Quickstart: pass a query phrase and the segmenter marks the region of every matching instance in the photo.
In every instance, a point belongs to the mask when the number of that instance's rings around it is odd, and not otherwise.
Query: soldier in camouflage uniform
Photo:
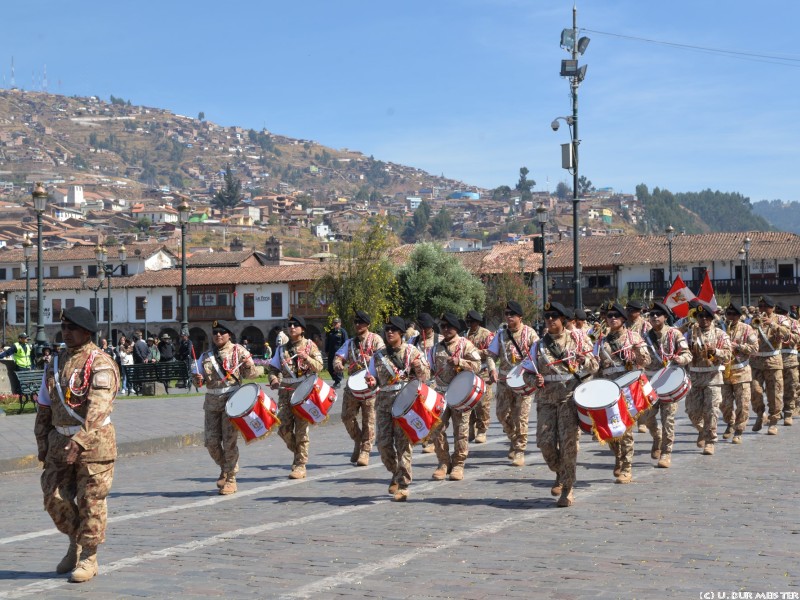
[[[39,393],[35,429],[39,458],[44,464],[41,480],[45,508],[58,530],[69,536],[69,549],[55,569],[60,575],[71,571],[70,582],[86,582],[98,574],[97,547],[105,541],[107,514],[106,498],[111,488],[117,451],[114,427],[111,423],[110,415],[119,385],[119,372],[115,361],[91,342],[98,328],[95,318],[87,308],[74,307],[62,312],[61,327],[66,348],[45,367],[43,385]]]
[[[417,322],[420,332],[408,339],[408,343],[416,347],[430,371],[433,361],[432,348],[440,342],[442,336],[435,330],[435,322],[433,318],[429,313],[422,312],[417,315]],[[433,453],[435,449],[433,442],[430,438],[422,444],[422,453]],[[434,381],[428,381],[427,383],[430,387],[434,386]]]
[[[493,384],[490,380],[490,373],[496,370],[494,361],[488,352],[488,348],[493,338],[494,334],[484,327],[484,319],[482,314],[475,310],[470,310],[467,315],[466,322],[469,328],[465,337],[475,346],[481,357],[481,370],[479,374],[485,383],[485,392],[478,405],[471,411],[470,418],[468,440],[479,444],[486,442],[486,433],[489,427],[491,402],[493,395]]]
[[[762,296],[758,303],[758,312],[751,323],[758,335],[759,347],[757,351],[751,354],[750,363],[752,372],[751,393],[752,406],[756,416],[752,431],[756,432],[762,430],[765,409],[768,409],[769,435],[778,435],[777,423],[782,414],[783,404],[783,361],[780,351],[784,343],[791,339],[791,331],[774,316],[775,303],[770,296]],[[764,403],[764,392],[767,397],[767,407]]]
[[[791,426],[793,422],[793,416],[796,406],[798,390],[800,386],[798,379],[798,352],[797,347],[800,342],[800,323],[789,316],[789,307],[783,302],[778,302],[775,307],[775,311],[779,323],[789,329],[791,333],[789,340],[782,344],[781,353],[783,364],[783,414],[785,426]]]
[[[530,357],[522,363],[525,369],[534,373],[539,390],[536,395],[537,409],[537,444],[547,465],[557,475],[550,494],[558,497],[557,507],[569,507],[574,503],[573,489],[576,479],[576,466],[580,434],[577,410],[573,396],[574,390],[581,381],[589,378],[598,368],[598,363],[592,352],[592,344],[585,331],[579,326],[567,331],[566,324],[572,312],[556,301],[544,305],[544,316],[546,331],[542,339],[534,344]]]
[[[350,461],[360,466],[368,466],[369,456],[375,436],[375,395],[365,399],[356,398],[345,384],[342,407],[341,418],[348,433],[355,445]],[[333,363],[333,368],[340,374],[347,365],[349,378],[367,368],[370,359],[375,352],[385,347],[383,339],[378,335],[369,331],[371,316],[360,309],[355,314],[354,325],[356,334],[344,343],[337,351]],[[359,427],[358,415],[361,411],[361,427]]]
[[[225,410],[226,403],[233,393],[238,390],[243,379],[256,377],[257,373],[251,355],[245,347],[232,341],[233,333],[227,325],[219,321],[212,321],[212,348],[201,355],[193,367],[194,384],[198,388],[205,384],[206,388],[204,403],[204,444],[213,460],[221,469],[216,485],[221,495],[228,495],[237,492],[236,475],[238,471],[238,432],[230,420]]]
[[[695,309],[694,316],[697,322],[689,327],[687,338],[693,357],[689,369],[692,387],[686,398],[686,412],[698,432],[697,446],[703,449],[703,455],[714,455],[717,436],[717,412],[722,399],[721,387],[723,383],[721,368],[732,358],[730,341],[726,333],[713,325],[714,315],[707,306],[702,305]]]
[[[679,329],[668,325],[667,321],[672,315],[670,309],[662,302],[652,302],[649,312],[650,330],[643,336],[651,357],[650,369],[646,373],[651,383],[656,372],[662,368],[672,365],[684,367],[691,362],[692,356],[685,338]],[[678,402],[661,401],[649,408],[639,420],[643,420],[653,439],[651,458],[658,461],[657,466],[661,468],[669,468],[671,464],[671,454],[675,437],[675,416],[678,406]],[[658,426],[657,418],[660,414],[661,427]]]
[[[609,302],[606,306],[606,323],[608,327],[605,335],[596,342],[602,377],[613,381],[632,369],[644,369],[650,364],[651,358],[644,341],[638,334],[628,329],[625,325],[627,313],[619,303]],[[615,464],[614,473],[618,484],[628,484],[632,479],[632,464],[634,453],[634,442],[633,431],[635,426],[630,429],[618,440],[609,440],[608,444],[615,455]]]
[[[306,477],[306,465],[308,461],[309,431],[310,422],[296,416],[292,410],[291,403],[293,392],[306,377],[320,372],[323,368],[322,354],[316,344],[304,337],[306,323],[304,317],[294,316],[288,321],[289,341],[278,347],[275,354],[269,363],[269,377],[271,389],[279,390],[278,416],[280,420],[279,433],[294,456],[290,475],[290,479],[302,479]]]
[[[507,386],[506,377],[513,368],[527,357],[532,346],[540,338],[532,328],[522,323],[523,309],[517,301],[508,301],[504,313],[506,324],[497,333],[490,344],[488,353],[496,362],[499,373],[494,370],[490,376],[491,381],[498,381],[497,388],[496,415],[510,441],[510,448],[508,456],[514,466],[524,466],[524,453],[527,446],[529,414],[533,395],[520,395]]]
[[[476,374],[481,370],[480,354],[470,341],[458,335],[460,325],[458,317],[451,313],[445,313],[442,317],[440,323],[443,339],[433,349],[433,362],[432,366],[437,392],[445,394],[451,381],[460,371],[469,371]],[[470,411],[466,412],[452,408],[448,405],[442,417],[439,425],[431,435],[433,439],[439,464],[432,477],[436,480],[442,480],[450,472],[450,480],[463,480],[464,465],[468,454],[468,435]],[[450,457],[446,426],[447,421],[453,421],[453,453]]]
[[[749,364],[749,356],[758,349],[758,335],[752,327],[741,320],[745,310],[737,303],[731,302],[725,312],[728,324],[727,329],[733,355],[732,359],[726,366],[723,376],[721,411],[727,427],[723,435],[724,440],[733,437],[732,442],[739,445],[742,441],[742,436],[749,417],[751,397],[751,386],[752,376]]]
[[[414,379],[424,382],[430,378],[430,371],[428,365],[417,348],[403,342],[403,333],[407,327],[402,317],[394,316],[389,318],[384,328],[386,348],[375,353],[371,359],[368,369],[367,382],[370,387],[380,386],[377,397],[376,406],[377,445],[384,465],[392,475],[389,491],[395,502],[405,502],[409,495],[409,486],[412,480],[412,444],[402,428],[394,422],[392,415],[392,406],[399,392],[407,382]]]

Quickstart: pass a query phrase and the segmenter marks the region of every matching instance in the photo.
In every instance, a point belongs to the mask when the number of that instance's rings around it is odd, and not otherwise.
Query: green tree
[[[520,303],[524,311],[523,321],[529,323],[534,321],[538,318],[537,297],[531,287],[523,278],[520,272],[515,272],[510,269],[490,278],[486,283],[486,304],[485,317],[487,323],[503,323],[503,314],[506,304],[510,300],[514,300]]]
[[[449,237],[452,233],[453,221],[447,209],[443,207],[440,211],[430,222],[430,230],[431,234],[434,239],[444,239]]]
[[[559,182],[556,187],[555,193],[558,198],[562,200],[566,199],[572,195],[572,189],[564,182]]]
[[[483,310],[485,300],[485,290],[480,280],[469,272],[453,254],[447,253],[438,245],[427,243],[417,245],[411,254],[407,263],[397,271],[398,288],[402,304],[402,314],[407,317],[414,317],[420,312],[427,312],[437,317],[447,310],[463,317],[469,309]]]
[[[227,164],[224,179],[224,187],[216,192],[211,202],[212,207],[219,209],[224,217],[226,213],[226,210],[235,208],[242,201],[241,186],[241,181],[235,178],[231,169],[230,164]]]
[[[511,193],[511,189],[508,185],[504,185],[496,188],[492,191],[492,200],[497,201],[506,201],[510,199]]]
[[[150,228],[151,224],[151,220],[146,217],[142,217],[137,221],[136,226],[136,227],[142,231],[146,231]]]
[[[202,111],[201,110],[198,114],[198,120],[201,121],[201,122],[205,120],[205,113]]]
[[[415,237],[418,240],[423,239],[429,225],[431,210],[430,204],[423,200],[415,211],[413,217],[413,222]]]
[[[578,185],[579,195],[582,196],[590,192],[595,191],[595,188],[590,180],[584,176],[580,176],[578,180]]]
[[[520,192],[521,200],[526,202],[532,198],[532,194],[531,190],[536,182],[533,180],[528,180],[527,177],[529,170],[524,166],[520,168],[519,174],[520,173],[518,182],[514,189]]]

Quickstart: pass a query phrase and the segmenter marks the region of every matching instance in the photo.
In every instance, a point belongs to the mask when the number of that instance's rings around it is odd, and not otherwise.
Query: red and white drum
[[[444,396],[421,381],[415,380],[406,384],[399,392],[392,406],[392,417],[396,424],[400,426],[410,441],[414,444],[426,440],[432,431],[440,421],[442,415],[446,407]]]
[[[686,371],[682,368],[678,366],[668,366],[656,372],[653,376],[651,383],[657,394],[660,402],[666,403],[679,402],[687,395],[691,388],[691,381]]]
[[[472,410],[481,400],[485,392],[485,383],[482,378],[470,371],[462,371],[456,375],[450,383],[445,394],[445,399],[447,406],[454,410],[465,411]]]
[[[349,376],[346,384],[353,397],[359,400],[367,400],[376,396],[377,392],[377,388],[370,389],[366,381],[367,369],[362,370]]]
[[[225,409],[229,419],[241,434],[247,443],[260,439],[268,435],[280,422],[277,416],[277,403],[265,393],[258,384],[252,383],[241,386],[226,402]]]
[[[536,382],[534,374],[523,367],[524,363],[520,363],[514,367],[509,372],[506,377],[506,383],[509,388],[518,395],[527,396],[536,392],[537,388]]]
[[[640,370],[637,370],[626,373],[613,381],[619,386],[629,411],[631,417],[635,420],[645,411],[658,401],[658,396],[652,386],[644,372]]]
[[[629,414],[625,401],[618,385],[612,381],[599,379],[585,382],[576,387],[574,394],[574,400],[577,408],[580,429],[588,433],[596,432],[599,439],[605,441],[621,437],[635,422]]]
[[[318,376],[312,375],[301,382],[292,394],[290,404],[294,414],[312,424],[317,424],[327,420],[330,408],[336,401],[336,391]]]

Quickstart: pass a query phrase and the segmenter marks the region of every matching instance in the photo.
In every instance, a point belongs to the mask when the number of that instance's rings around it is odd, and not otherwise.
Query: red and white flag
[[[705,271],[705,275],[699,292],[697,296],[697,299],[704,303],[712,312],[717,312],[718,306],[714,292],[708,272],[709,271]]]
[[[683,318],[688,315],[689,307],[689,301],[696,297],[686,285],[679,275],[677,276],[670,290],[666,296],[664,301],[666,306],[670,308],[676,317]]]

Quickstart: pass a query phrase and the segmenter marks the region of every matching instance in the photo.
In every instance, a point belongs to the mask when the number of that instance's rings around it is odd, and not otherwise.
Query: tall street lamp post
[[[98,290],[102,288],[105,280],[105,271],[101,269],[98,269],[98,286],[93,286],[87,285],[87,272],[82,268],[80,272],[80,277],[82,289],[89,289],[93,291],[94,295],[95,319],[99,313],[98,304]],[[95,334],[95,343],[99,345],[99,329]]]
[[[145,295],[145,297],[142,302],[144,309],[144,337],[146,340],[147,336],[147,313],[148,299]]]
[[[542,286],[542,305],[543,307],[548,303],[547,268],[547,259],[545,237],[545,227],[549,219],[549,213],[542,202],[536,209],[537,220],[540,226],[542,245],[541,243],[542,255],[542,275],[543,279]]]
[[[36,355],[41,354],[41,348],[47,343],[47,339],[44,326],[43,275],[43,252],[44,246],[42,234],[42,219],[47,203],[47,193],[42,183],[36,183],[32,192],[34,209],[36,213],[37,225],[37,242],[38,246],[37,253],[37,324],[35,340]]]
[[[746,254],[744,248],[740,248],[739,252],[739,256],[741,264],[741,270],[740,274],[741,284],[741,302],[743,306],[745,303],[745,268]]]
[[[669,288],[670,290],[673,282],[673,262],[672,245],[675,233],[675,229],[670,225],[665,230],[668,242],[669,266]]]
[[[189,204],[185,200],[179,205],[178,210],[181,233],[181,327],[180,329],[181,335],[188,334],[188,317],[187,294],[186,261],[186,230],[191,210]]]
[[[751,244],[751,240],[748,235],[744,241],[745,258],[746,278],[746,293],[747,305],[750,306],[751,304],[751,290],[750,273],[750,269],[749,252]]]
[[[98,245],[95,252],[99,267],[104,271],[106,279],[108,280],[107,287],[107,339],[109,345],[113,345],[112,340],[112,326],[113,314],[111,297],[112,283],[113,274],[118,270],[123,270],[127,257],[125,245],[119,246],[118,255],[121,264],[114,266],[108,260],[108,252],[104,245]]]
[[[22,244],[25,263],[26,283],[25,308],[24,314],[25,324],[25,333],[29,332],[30,322],[30,261],[33,251],[33,245],[28,236],[26,234]]]
[[[7,301],[4,295],[0,300],[0,310],[2,313],[2,324],[3,328],[2,335],[2,347],[4,350],[6,343],[6,315]]]

